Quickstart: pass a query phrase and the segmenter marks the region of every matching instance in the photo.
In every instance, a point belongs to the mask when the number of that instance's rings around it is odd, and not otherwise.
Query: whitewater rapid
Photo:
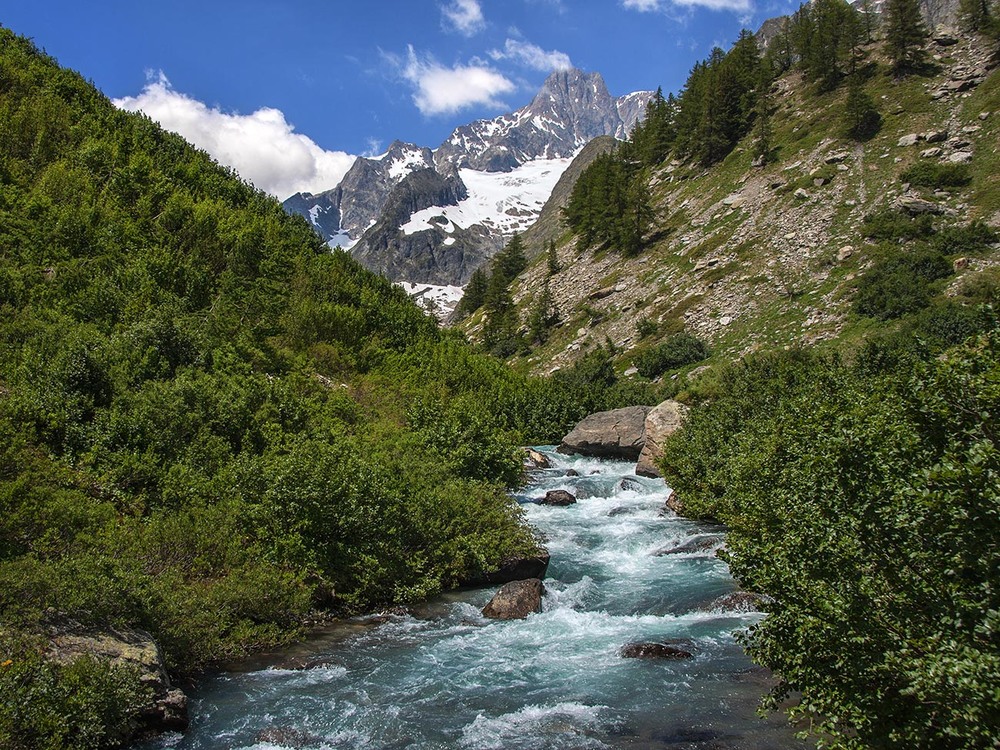
[[[274,750],[278,748],[391,748],[496,750],[562,748],[780,749],[801,747],[778,719],[760,720],[753,712],[767,680],[744,656],[733,634],[761,617],[757,612],[733,612],[714,603],[737,588],[713,546],[682,554],[655,554],[719,531],[677,518],[663,506],[668,492],[662,480],[637,478],[632,464],[560,455],[543,448],[553,467],[535,473],[530,484],[516,495],[531,523],[545,535],[551,556],[542,611],[522,621],[491,621],[479,613],[497,587],[448,594],[410,612],[373,623],[363,619],[344,624],[249,671],[222,673],[206,679],[191,695],[192,726],[186,735],[166,735],[147,747],[189,750]],[[694,654],[691,659],[664,661],[622,658],[618,652],[627,642],[676,640]],[[566,489],[578,497],[576,505],[555,508],[534,503],[550,489]]]

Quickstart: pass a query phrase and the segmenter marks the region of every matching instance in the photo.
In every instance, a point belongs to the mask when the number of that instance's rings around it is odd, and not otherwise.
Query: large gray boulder
[[[160,651],[152,636],[142,630],[127,628],[88,628],[67,619],[57,618],[48,628],[50,643],[46,653],[47,658],[58,664],[69,664],[86,655],[116,665],[127,666],[138,670],[141,683],[151,691],[151,702],[144,707],[137,718],[140,724],[139,735],[175,730],[185,730],[188,725],[187,699],[184,693],[171,685]]]
[[[514,581],[534,578],[541,579],[545,577],[550,559],[549,552],[541,547],[537,555],[506,559],[497,569],[464,580],[461,585],[472,587],[479,586],[505,584]]]
[[[664,441],[682,426],[689,410],[685,405],[673,400],[667,400],[654,407],[648,414],[644,424],[645,437],[642,449],[638,458],[636,469],[636,475],[651,477],[661,477],[656,461],[662,456],[662,446]]]
[[[523,619],[532,613],[541,612],[541,601],[544,590],[543,582],[535,577],[530,579],[511,582],[503,585],[481,612],[485,617],[502,620]]]
[[[559,453],[570,454],[574,453],[598,457],[617,458],[634,461],[638,459],[644,443],[646,418],[651,410],[649,406],[635,406],[590,414],[579,423],[562,440],[558,449]]]

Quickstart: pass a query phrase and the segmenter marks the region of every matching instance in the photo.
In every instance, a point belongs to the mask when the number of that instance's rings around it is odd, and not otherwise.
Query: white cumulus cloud
[[[621,0],[623,7],[641,12],[653,12],[666,10],[672,7],[702,7],[713,10],[725,10],[745,13],[753,9],[752,0]]]
[[[419,57],[410,45],[405,63],[394,60],[399,65],[402,76],[416,88],[412,98],[423,115],[451,114],[472,106],[483,106],[502,109],[505,105],[498,97],[514,92],[516,88],[515,84],[503,75],[484,64],[476,62],[466,65],[459,64],[452,67],[445,66],[429,56]]]
[[[526,41],[508,38],[503,50],[493,50],[488,54],[495,60],[511,60],[540,71],[546,72],[556,70],[565,70],[573,67],[569,56],[565,53],[557,50],[547,51],[536,45]]]
[[[472,36],[485,28],[485,18],[478,0],[453,0],[450,4],[441,7],[442,16],[447,26],[465,36]]]
[[[229,113],[174,90],[166,76],[160,72],[152,77],[139,95],[114,100],[114,104],[123,110],[143,112],[166,129],[177,133],[198,147],[206,151],[221,163],[233,168],[244,178],[271,195],[283,199],[299,191],[317,192],[335,187],[357,158],[344,152],[324,150],[307,136],[296,132],[279,109],[264,107],[250,114]]]

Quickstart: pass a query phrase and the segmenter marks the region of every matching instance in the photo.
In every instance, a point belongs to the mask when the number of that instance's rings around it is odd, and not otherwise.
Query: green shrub
[[[951,264],[939,253],[926,248],[908,252],[893,251],[875,263],[860,279],[853,308],[858,314],[883,320],[889,320],[927,307],[931,297],[931,283],[952,273]]]
[[[679,333],[669,338],[654,348],[641,352],[635,359],[635,365],[642,376],[646,378],[653,379],[672,369],[704,360],[709,356],[710,352],[706,343],[697,337],[687,333]]]
[[[970,183],[971,177],[968,166],[964,164],[938,163],[927,160],[921,160],[903,172],[900,177],[901,181],[917,186],[937,189],[961,187]]]
[[[884,209],[865,216],[863,226],[864,235],[873,239],[887,241],[898,241],[925,238],[934,233],[933,220],[931,216],[924,214],[914,218],[901,211],[889,209]]]
[[[945,255],[976,255],[984,252],[1000,239],[997,232],[978,219],[965,227],[951,227],[940,231],[931,239],[930,244],[932,248]]]

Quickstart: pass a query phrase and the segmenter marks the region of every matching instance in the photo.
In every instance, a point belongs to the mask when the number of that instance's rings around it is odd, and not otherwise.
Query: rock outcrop
[[[47,628],[50,644],[46,656],[55,663],[68,664],[83,656],[90,656],[103,661],[135,668],[139,671],[141,683],[151,690],[151,702],[143,708],[138,718],[140,725],[140,735],[186,729],[188,725],[187,698],[182,691],[172,686],[158,647],[151,635],[143,631],[129,628],[88,628],[69,620],[60,620]]]
[[[482,613],[485,617],[502,620],[523,619],[532,613],[541,612],[541,601],[544,590],[543,582],[536,578],[510,582],[504,585],[500,589],[483,609]]]
[[[652,407],[635,406],[590,414],[579,423],[562,440],[557,450],[561,453],[571,454],[575,453],[598,457],[617,458],[634,461],[638,459],[644,445],[646,418]]]
[[[676,401],[666,400],[652,409],[647,415],[644,428],[645,432],[643,446],[639,456],[636,468],[636,474],[648,477],[661,477],[656,461],[662,454],[662,447],[664,440],[678,430],[683,424],[688,412],[688,407]]]

